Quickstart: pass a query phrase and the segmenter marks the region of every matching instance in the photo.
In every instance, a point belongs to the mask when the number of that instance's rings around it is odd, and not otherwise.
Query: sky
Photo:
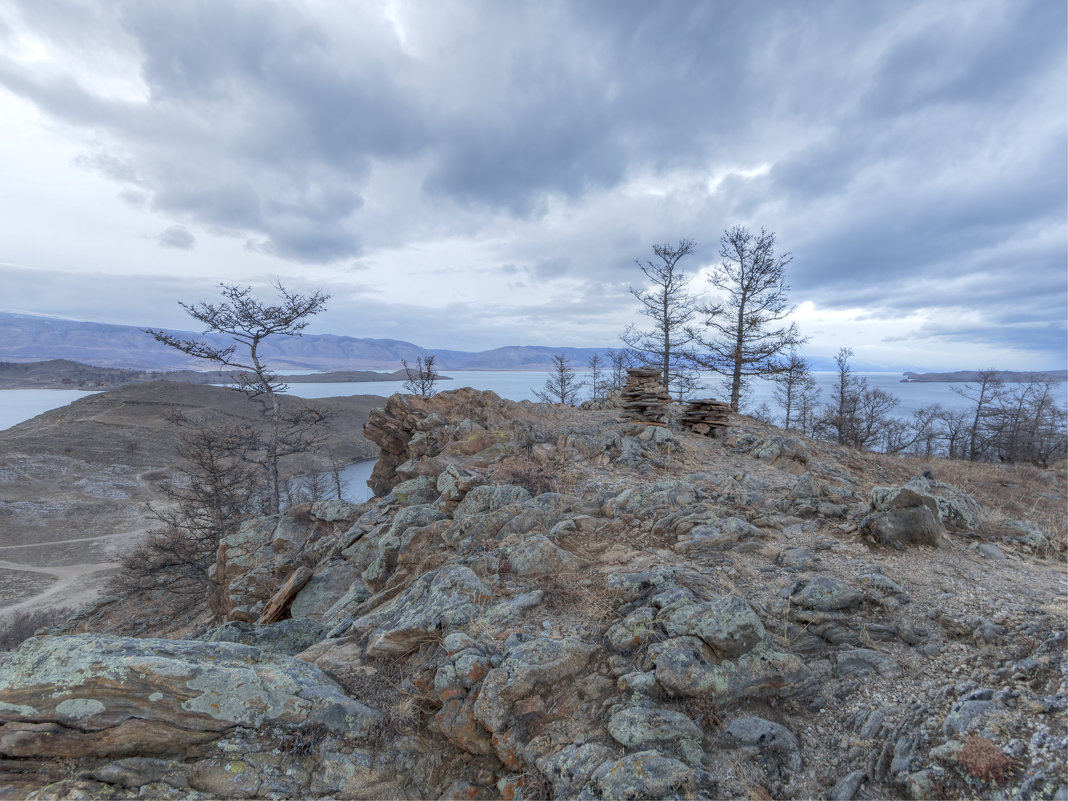
[[[780,253],[793,254],[786,273],[806,356],[825,360],[845,345],[869,369],[1052,369],[1068,367],[1068,11],[1063,0],[806,0],[802,2],[467,0],[6,0],[0,11],[0,309],[133,325],[193,327],[177,302],[213,299],[218,281],[252,286],[267,299],[276,280],[298,293],[323,289],[332,300],[307,331],[406,340],[428,347],[479,350],[505,345],[616,346],[626,324],[647,327],[629,290],[644,286],[637,262],[652,258],[652,245],[693,238],[698,252],[682,262],[694,294],[706,295],[724,230],[736,225],[774,232]]]

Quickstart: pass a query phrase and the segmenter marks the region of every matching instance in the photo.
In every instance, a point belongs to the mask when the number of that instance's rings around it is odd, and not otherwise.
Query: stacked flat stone
[[[680,422],[682,426],[691,430],[695,433],[714,437],[717,430],[728,427],[728,417],[731,411],[730,405],[713,399],[698,399],[689,401],[687,406],[681,415]]]
[[[629,368],[628,373],[628,380],[621,393],[622,416],[624,420],[666,425],[668,421],[668,408],[671,402],[670,396],[660,383],[661,372],[655,368]]]

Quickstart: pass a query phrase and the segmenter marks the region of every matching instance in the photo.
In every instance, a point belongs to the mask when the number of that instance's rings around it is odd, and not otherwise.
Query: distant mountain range
[[[264,342],[263,355],[275,370],[397,370],[404,359],[413,365],[418,358],[434,355],[437,370],[479,369],[488,370],[546,370],[551,368],[553,354],[564,354],[575,369],[584,368],[591,355],[607,353],[607,348],[558,348],[538,346],[507,346],[479,352],[429,349],[402,340],[361,338],[326,334],[273,338]],[[0,311],[0,361],[24,362],[63,359],[104,367],[117,367],[141,370],[204,369],[209,365],[160,344],[138,327],[78,321]],[[231,344],[225,337],[209,336],[208,340],[220,345]],[[180,336],[199,337],[195,332],[170,331]]]

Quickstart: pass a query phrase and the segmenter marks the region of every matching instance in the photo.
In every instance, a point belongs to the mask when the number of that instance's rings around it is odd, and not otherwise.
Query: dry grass
[[[556,466],[521,456],[514,456],[503,459],[488,476],[489,483],[510,484],[520,486],[537,495],[547,492],[559,492],[558,476],[560,472]]]
[[[534,583],[545,592],[544,610],[570,619],[584,620],[592,622],[604,622],[614,617],[616,612],[616,602],[605,589],[603,576],[595,570],[587,574],[578,573],[549,575],[536,579]]]
[[[1068,475],[1063,467],[1044,469],[1025,464],[1008,465],[947,460],[937,460],[931,468],[937,479],[953,485],[973,496],[983,506],[983,532],[996,536],[999,532],[999,523],[1011,519],[1024,520],[1043,527],[1054,536],[1048,557],[1062,556],[1068,552]]]
[[[966,740],[956,757],[958,763],[969,775],[986,783],[997,783],[1002,782],[1013,765],[1013,760],[1002,752],[995,744],[988,739],[975,735],[971,735]]]

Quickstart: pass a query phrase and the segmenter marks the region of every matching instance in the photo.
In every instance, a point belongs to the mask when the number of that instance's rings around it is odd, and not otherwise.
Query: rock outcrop
[[[247,523],[219,547],[219,621],[180,640],[114,638],[103,634],[34,637],[0,664],[0,781],[39,797],[571,798],[594,799],[829,797],[1054,797],[1065,788],[1067,639],[1057,572],[1016,538],[1034,534],[1015,517],[991,525],[981,494],[907,476],[908,465],[785,434],[739,416],[721,437],[612,419],[612,413],[508,403],[491,394],[460,389],[427,400],[397,395],[368,422],[368,434],[384,447],[373,481],[379,497],[358,507],[329,503]],[[972,544],[990,530],[1013,532],[998,542],[1004,559],[988,559]],[[1003,767],[994,772],[976,769],[977,752]]]

